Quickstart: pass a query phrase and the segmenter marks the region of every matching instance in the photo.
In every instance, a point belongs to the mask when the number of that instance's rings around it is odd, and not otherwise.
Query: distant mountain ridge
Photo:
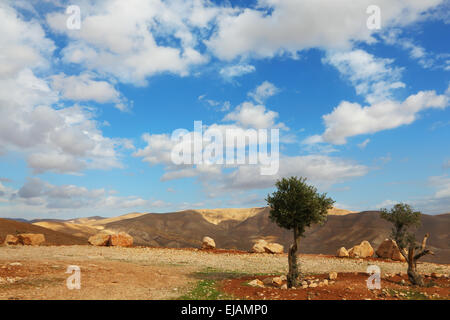
[[[213,238],[219,248],[245,250],[250,250],[254,242],[259,239],[264,239],[281,243],[287,249],[292,242],[292,232],[280,228],[269,219],[269,207],[260,208],[250,208],[186,210],[178,212],[162,213],[133,213],[112,218],[94,217],[65,220],[41,220],[31,225],[55,232],[59,235],[69,235],[75,244],[86,243],[88,237],[99,232],[113,232],[124,231],[133,236],[135,245],[147,246],[180,248],[185,247],[200,247],[203,236],[209,236]],[[388,222],[380,218],[378,211],[366,211],[357,213],[335,208],[329,212],[327,222],[321,226],[316,225],[308,229],[301,240],[300,253],[335,254],[336,250],[342,246],[349,248],[367,239],[375,249],[385,238],[389,237],[391,226]],[[430,215],[423,214],[422,219],[422,225],[416,232],[417,237],[420,241],[425,233],[430,232],[429,244],[436,256],[427,256],[423,260],[441,263],[450,263],[450,214]],[[65,238],[65,244],[71,244],[69,238]],[[0,227],[0,237],[3,236]]]

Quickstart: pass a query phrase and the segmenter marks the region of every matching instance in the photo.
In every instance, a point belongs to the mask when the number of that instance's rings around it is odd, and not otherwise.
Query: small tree
[[[334,202],[331,198],[327,198],[325,194],[318,194],[316,188],[306,184],[306,178],[289,177],[281,179],[276,182],[277,191],[267,197],[266,201],[270,207],[270,219],[276,223],[281,227],[289,230],[293,230],[294,241],[289,250],[288,254],[289,272],[287,276],[288,287],[290,288],[297,285],[299,275],[297,261],[297,253],[300,237],[305,233],[305,228],[317,223],[323,223],[326,219],[328,209],[331,209]]]
[[[419,258],[428,254],[433,254],[433,252],[426,248],[426,242],[429,236],[428,232],[425,236],[421,245],[417,245],[414,233],[408,231],[411,228],[416,228],[420,226],[421,222],[421,212],[414,211],[408,204],[401,203],[397,204],[389,211],[385,209],[381,209],[381,217],[393,224],[392,235],[398,246],[408,265],[408,269],[407,273],[410,281],[413,285],[417,285],[424,286],[423,278],[417,273],[416,265]]]

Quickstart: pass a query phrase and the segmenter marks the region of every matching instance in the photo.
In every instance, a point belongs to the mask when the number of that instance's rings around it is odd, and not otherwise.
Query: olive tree
[[[287,276],[288,287],[290,288],[297,285],[299,273],[297,262],[297,251],[299,247],[300,237],[304,235],[305,229],[313,224],[326,222],[328,209],[332,208],[334,202],[331,198],[327,198],[326,194],[319,194],[316,188],[307,184],[305,178],[290,177],[281,179],[276,182],[276,191],[268,196],[266,200],[270,208],[270,219],[282,228],[293,230],[293,244],[290,246],[288,254],[289,272]]]
[[[433,254],[433,252],[426,248],[426,244],[429,234],[425,235],[421,244],[417,244],[414,233],[410,232],[410,229],[419,227],[421,223],[421,212],[415,211],[408,204],[400,203],[394,206],[391,210],[381,209],[381,218],[385,219],[393,224],[392,233],[392,237],[396,242],[408,265],[407,275],[408,274],[409,281],[414,285],[424,286],[423,278],[417,273],[416,265],[418,259],[428,254]]]

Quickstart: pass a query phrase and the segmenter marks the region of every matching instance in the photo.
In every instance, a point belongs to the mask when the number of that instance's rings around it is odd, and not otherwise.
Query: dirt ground
[[[223,280],[220,285],[223,291],[227,294],[237,298],[250,300],[254,299],[259,300],[334,300],[399,300],[410,299],[414,300],[427,299],[450,299],[450,279],[446,278],[440,279],[427,279],[426,282],[431,286],[422,288],[415,287],[408,284],[408,279],[406,275],[396,275],[392,277],[381,279],[380,289],[369,290],[365,281],[369,278],[366,273],[339,273],[337,278],[334,283],[326,286],[310,288],[281,289],[277,287],[271,287],[261,288],[248,286],[248,282],[254,279],[258,279],[262,281],[268,277],[246,277],[235,279]],[[328,278],[327,274],[313,276],[320,281]]]
[[[287,255],[254,254],[222,250],[217,251],[204,251],[193,249],[93,247],[80,245],[78,246],[44,246],[40,247],[22,246],[0,247],[0,299],[171,299],[177,299],[194,290],[201,280],[213,276],[215,280],[211,285],[233,298],[242,299],[381,299],[425,298],[449,299],[449,280],[445,278],[435,280],[436,287],[424,288],[429,296],[408,294],[413,289],[400,282],[400,278],[385,279],[385,273],[397,273],[406,271],[406,264],[375,259],[343,259],[319,255],[300,255],[301,271],[307,275],[322,275],[316,278],[324,277],[331,271],[338,272],[338,279],[335,284],[319,288],[287,290],[275,288],[255,288],[247,286],[245,282],[258,277],[262,279],[269,274],[274,275],[287,274]],[[370,291],[366,289],[367,267],[374,264],[380,267],[383,275],[382,286],[385,291]],[[72,275],[65,272],[70,265],[79,266],[81,273],[81,289],[70,290],[66,285],[67,278]],[[430,273],[449,274],[450,265],[422,263],[418,265],[419,272]]]

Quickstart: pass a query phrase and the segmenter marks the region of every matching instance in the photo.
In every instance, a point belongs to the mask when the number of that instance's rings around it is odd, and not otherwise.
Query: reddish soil
[[[450,300],[450,278],[444,278],[434,279],[428,278],[425,280],[429,287],[417,287],[409,285],[408,279],[406,275],[396,275],[393,277],[381,279],[381,290],[368,290],[366,282],[369,276],[365,273],[339,273],[336,282],[327,286],[311,288],[281,289],[279,288],[266,286],[265,288],[251,287],[247,283],[256,278],[263,280],[269,276],[251,277],[245,277],[225,280],[221,282],[222,291],[234,297],[242,299],[259,300],[263,299],[276,300],[362,300],[366,299],[375,300],[430,299],[441,299]],[[327,275],[324,274],[320,275],[315,275],[314,278],[322,280],[327,279]],[[401,283],[402,279],[406,283]]]

